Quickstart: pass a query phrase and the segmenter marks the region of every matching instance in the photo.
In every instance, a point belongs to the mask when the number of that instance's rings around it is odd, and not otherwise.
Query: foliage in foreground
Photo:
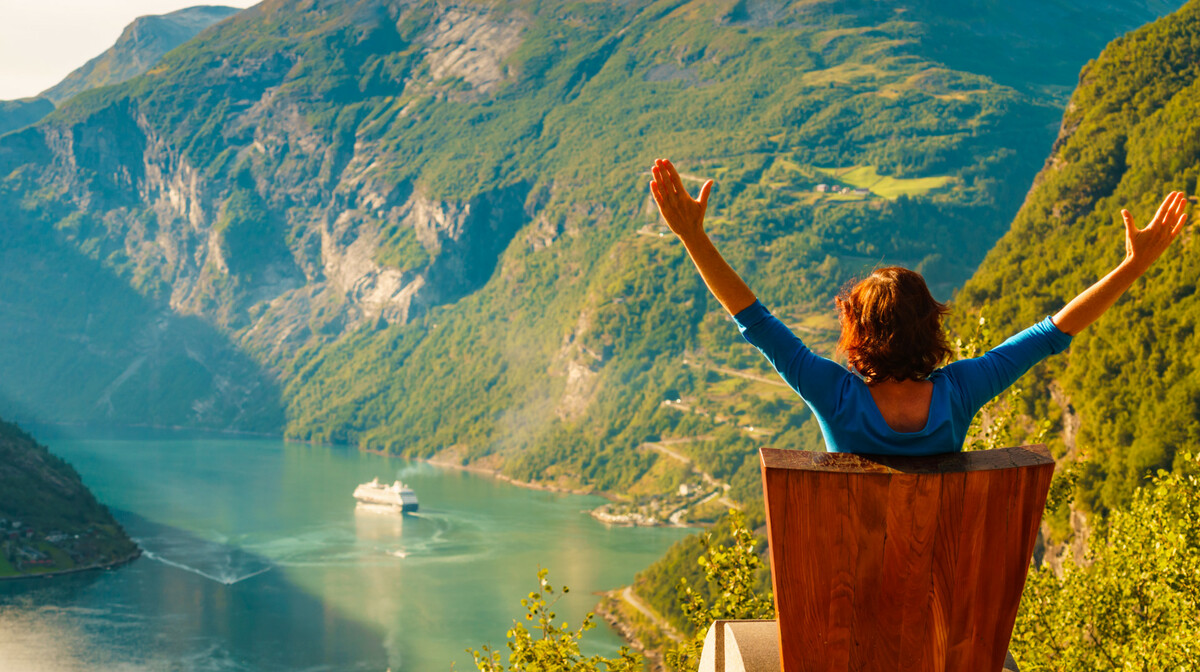
[[[580,642],[585,632],[595,627],[594,614],[588,612],[579,628],[572,630],[566,622],[555,624],[554,604],[570,590],[564,585],[556,596],[555,590],[547,580],[548,570],[543,568],[538,571],[539,590],[532,592],[520,602],[527,611],[524,619],[538,623],[532,633],[518,620],[507,633],[509,654],[507,668],[502,661],[502,653],[485,645],[479,650],[469,649],[478,670],[485,672],[523,671],[530,672],[598,672],[602,670],[609,672],[631,672],[643,670],[642,658],[623,646],[618,657],[610,659],[599,656],[584,657],[580,650]]]
[[[1094,532],[1084,561],[1065,560],[1061,579],[1047,566],[1035,570],[1029,574],[1011,644],[1022,670],[1076,672],[1099,670],[1200,670],[1200,478],[1193,474],[1161,471],[1150,483],[1136,491],[1128,508],[1114,510],[1102,529]],[[1194,472],[1200,461],[1188,454],[1186,470]]]
[[[743,515],[737,510],[731,510],[727,520],[728,533],[732,540],[727,544],[714,544],[712,533],[705,533],[700,538],[705,550],[698,562],[704,570],[711,602],[690,586],[685,578],[681,578],[679,584],[680,606],[692,627],[693,637],[683,642],[673,651],[666,652],[665,661],[674,670],[694,670],[698,667],[706,633],[713,621],[723,619],[774,619],[773,597],[770,593],[762,594],[755,591],[756,575],[763,563],[759,553],[761,542],[746,525]]]

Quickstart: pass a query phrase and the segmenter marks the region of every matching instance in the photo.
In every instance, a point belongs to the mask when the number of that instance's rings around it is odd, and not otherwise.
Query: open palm
[[[1184,210],[1188,204],[1188,197],[1182,192],[1171,192],[1163,201],[1151,222],[1143,229],[1138,229],[1129,210],[1121,210],[1126,232],[1126,257],[1144,268],[1149,267],[1167,248],[1182,229],[1188,217]]]
[[[692,198],[685,188],[678,173],[669,160],[657,159],[651,171],[654,178],[650,183],[650,188],[659,210],[670,229],[678,236],[684,236],[702,231],[702,225],[713,183],[710,179],[702,186],[698,200]]]

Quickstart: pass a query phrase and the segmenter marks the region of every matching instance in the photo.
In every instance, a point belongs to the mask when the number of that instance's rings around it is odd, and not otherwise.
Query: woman
[[[697,201],[688,194],[674,166],[667,159],[656,160],[650,190],[668,226],[681,239],[711,292],[734,318],[746,339],[760,349],[788,384],[805,400],[816,416],[830,452],[922,455],[960,451],[971,419],[986,402],[995,397],[1041,359],[1065,349],[1073,337],[1101,316],[1153,264],[1183,228],[1187,198],[1181,191],[1169,194],[1146,229],[1138,229],[1128,211],[1122,210],[1126,236],[1126,257],[1114,270],[1055,313],[980,357],[937,367],[950,353],[940,325],[947,308],[933,299],[919,273],[896,267],[881,268],[836,299],[843,332],[837,348],[845,353],[856,374],[827,359],[814,355],[788,328],[770,314],[715,248],[701,227],[713,181],[704,183]]]

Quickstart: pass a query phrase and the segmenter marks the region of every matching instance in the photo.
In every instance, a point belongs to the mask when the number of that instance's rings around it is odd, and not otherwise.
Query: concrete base
[[[779,649],[779,633],[777,620],[718,620],[713,623],[706,635],[698,672],[781,672],[781,663]],[[1020,672],[1017,664],[1009,651],[1002,672]]]

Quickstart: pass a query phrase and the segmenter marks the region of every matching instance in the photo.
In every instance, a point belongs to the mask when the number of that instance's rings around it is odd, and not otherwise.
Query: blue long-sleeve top
[[[927,379],[934,384],[926,427],[916,432],[899,432],[887,425],[864,381],[841,365],[812,353],[803,342],[757,301],[734,316],[743,336],[763,353],[787,383],[803,398],[816,417],[829,451],[901,455],[924,455],[961,451],[971,420],[983,405],[1006,389],[1031,367],[1046,357],[1066,349],[1073,337],[1058,329],[1049,317],[1019,333],[980,357],[956,361],[933,372]]]

